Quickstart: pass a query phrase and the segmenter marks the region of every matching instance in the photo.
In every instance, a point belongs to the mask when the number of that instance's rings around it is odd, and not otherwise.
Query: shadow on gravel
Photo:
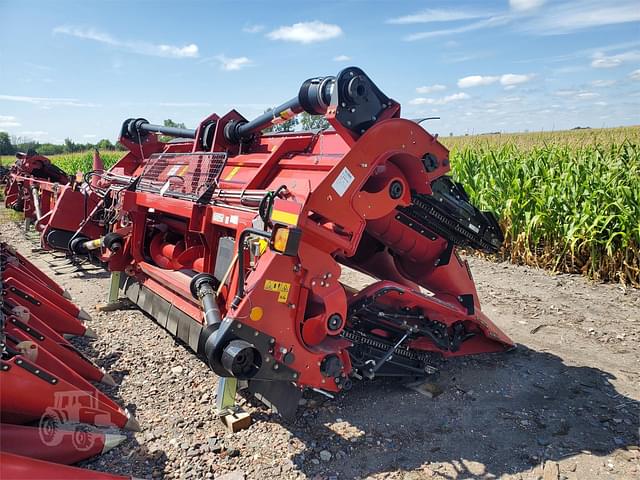
[[[447,478],[521,473],[546,460],[558,460],[586,451],[594,455],[604,455],[629,445],[638,445],[639,402],[618,393],[612,384],[613,375],[595,368],[566,366],[560,356],[521,347],[512,353],[448,360],[443,366],[438,383],[445,391],[441,396],[429,398],[404,387],[397,381],[381,380],[360,383],[338,400],[325,400],[315,395],[308,403],[320,402],[319,408],[300,409],[298,418],[287,427],[306,444],[306,450],[293,459],[306,475],[337,475],[341,478],[355,478],[383,472],[412,471],[406,478],[420,478],[435,473]]]
[[[163,450],[155,450],[151,451],[145,446],[140,445],[135,438],[130,432],[126,432],[128,439],[120,446],[94,459],[79,463],[78,466],[94,470],[138,478],[157,478],[161,476],[168,458]],[[127,461],[122,460],[127,457]]]
[[[40,249],[39,247],[32,248],[32,255],[36,255],[50,267],[55,277],[62,277],[68,275],[73,275],[79,278],[90,279],[110,278],[110,272],[106,271],[103,267],[91,263],[83,259],[71,256],[67,254]],[[39,237],[36,241],[32,240],[34,244],[39,245]]]

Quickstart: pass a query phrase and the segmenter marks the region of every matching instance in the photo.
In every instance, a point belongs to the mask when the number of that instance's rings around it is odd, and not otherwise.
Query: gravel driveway
[[[581,479],[602,478],[621,479],[638,478],[640,455],[638,448],[640,384],[640,292],[615,285],[593,284],[578,276],[553,276],[540,270],[470,258],[484,311],[520,345],[514,352],[439,362],[440,373],[432,381],[443,393],[426,396],[396,381],[380,380],[356,384],[349,393],[332,401],[317,394],[305,395],[295,421],[286,423],[250,400],[240,400],[255,419],[251,428],[232,435],[226,432],[214,413],[216,378],[189,349],[173,340],[164,330],[138,310],[98,313],[93,307],[106,299],[109,278],[100,270],[53,275],[51,254],[30,253],[34,245],[2,210],[2,236],[65,286],[79,305],[91,313],[98,340],[77,340],[79,347],[114,376],[119,385],[105,391],[135,413],[143,429],[118,448],[84,465],[88,468],[149,478],[218,478],[237,479],[302,478],[327,479],[377,478],[412,479],[432,478]],[[354,287],[362,286],[368,279],[350,271],[342,277]]]

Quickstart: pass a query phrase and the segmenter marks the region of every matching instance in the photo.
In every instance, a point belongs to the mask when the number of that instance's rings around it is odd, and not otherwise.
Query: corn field
[[[56,155],[49,157],[53,163],[69,174],[74,174],[79,171],[86,172],[92,170],[93,160],[93,152],[90,151],[78,153]],[[124,155],[124,152],[108,152],[102,151],[100,155],[106,168],[110,168],[115,163]]]
[[[581,273],[595,280],[613,281],[640,287],[640,127],[454,137],[441,139],[450,150],[453,176],[464,185],[473,203],[498,215],[505,234],[505,242],[501,255],[515,263],[537,266],[558,272]],[[91,171],[93,154],[89,152],[51,156],[51,160],[68,173]],[[107,169],[122,156],[124,152],[102,152],[101,156]],[[12,163],[12,158],[4,157],[0,160],[3,164]]]
[[[595,280],[613,281],[640,286],[640,128],[628,128],[585,132],[564,132],[534,135],[537,139],[527,135],[508,135],[453,138],[448,142],[452,148],[451,161],[454,177],[464,185],[472,201],[481,208],[493,211],[498,215],[505,234],[505,245],[501,254],[515,263],[537,266],[560,272],[582,273]]]
[[[47,156],[53,163],[69,174],[74,174],[81,171],[86,173],[92,169],[93,159],[93,151],[86,151],[84,152],[72,153]],[[115,163],[123,156],[125,152],[115,151],[103,151],[99,153],[107,169]],[[0,164],[5,166],[13,164],[15,157],[7,155],[0,157]]]

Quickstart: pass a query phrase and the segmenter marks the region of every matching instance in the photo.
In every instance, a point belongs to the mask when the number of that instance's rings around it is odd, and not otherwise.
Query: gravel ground
[[[470,258],[485,312],[520,345],[510,353],[452,360],[438,364],[441,373],[432,380],[443,392],[431,398],[392,380],[357,383],[349,393],[332,401],[316,394],[305,396],[295,421],[284,422],[247,398],[240,401],[255,420],[251,427],[235,434],[227,433],[213,411],[217,379],[195,355],[138,310],[98,313],[93,307],[107,297],[108,276],[99,270],[54,275],[72,294],[76,302],[94,316],[91,325],[100,337],[92,342],[82,339],[76,342],[92,358],[111,373],[120,385],[103,390],[133,412],[143,428],[140,433],[129,433],[127,442],[83,467],[146,478],[194,478],[257,479],[280,478],[345,479],[357,478],[436,479],[482,478],[533,479],[638,478],[640,468],[639,433],[640,292],[615,285],[592,284],[579,276],[553,276],[539,270]],[[31,253],[32,244],[2,210],[2,237],[52,275],[52,255]],[[368,279],[350,271],[343,276],[351,286],[362,286]]]

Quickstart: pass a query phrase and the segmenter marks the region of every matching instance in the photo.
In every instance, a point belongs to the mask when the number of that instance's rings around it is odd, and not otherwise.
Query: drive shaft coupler
[[[207,327],[212,326],[218,326],[222,320],[220,311],[217,304],[216,297],[216,290],[219,284],[218,280],[210,274],[200,273],[191,279],[190,288],[193,297],[199,300],[202,307],[205,323]]]
[[[270,110],[250,121],[230,121],[224,128],[225,139],[233,145],[248,140],[255,134],[275,124],[289,120],[303,111],[312,115],[324,115],[329,107],[336,77],[330,76],[307,79],[302,85],[297,96]]]

